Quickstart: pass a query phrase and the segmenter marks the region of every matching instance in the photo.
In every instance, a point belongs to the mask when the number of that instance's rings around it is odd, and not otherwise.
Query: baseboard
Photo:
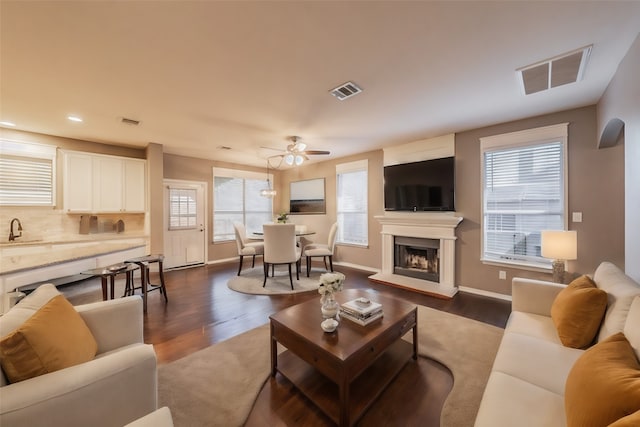
[[[207,261],[206,264],[209,265],[213,265],[230,263],[234,262],[237,263],[239,262],[239,258],[236,256],[237,257],[222,259]]]
[[[501,300],[508,301],[512,301],[512,296],[489,291],[461,286],[459,286],[458,289],[463,292],[479,295]]]

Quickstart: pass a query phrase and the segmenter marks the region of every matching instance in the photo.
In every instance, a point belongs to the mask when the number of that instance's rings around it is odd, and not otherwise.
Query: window
[[[192,229],[196,228],[197,222],[197,214],[196,210],[197,204],[197,189],[177,188],[169,188],[169,230],[177,230]]]
[[[0,205],[7,206],[53,206],[55,202],[55,169],[56,147],[45,145],[0,140]]]
[[[365,160],[336,165],[337,199],[337,211],[338,231],[337,242],[362,246],[368,246],[368,163],[367,160]]]
[[[481,138],[483,181],[482,205],[483,213],[483,261],[547,268],[552,261],[541,256],[541,230],[564,230],[567,223],[566,216],[566,165],[567,123],[491,137]]]
[[[214,219],[214,242],[235,240],[233,222],[239,222],[244,224],[248,234],[255,232],[262,232],[262,224],[272,221],[272,199],[260,195],[261,190],[267,188],[266,178],[261,174],[251,172],[218,168],[214,168],[214,209],[213,213]]]

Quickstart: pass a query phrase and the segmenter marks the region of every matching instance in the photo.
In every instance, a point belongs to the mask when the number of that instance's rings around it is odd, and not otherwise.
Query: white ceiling
[[[209,1],[35,2],[1,0],[0,120],[15,122],[17,129],[120,145],[145,147],[149,142],[162,144],[167,153],[263,166],[265,157],[277,152],[259,147],[285,148],[291,135],[298,135],[313,149],[331,150],[331,158],[556,111],[597,103],[640,29],[640,2],[515,1],[505,2],[298,1],[216,2]],[[528,96],[522,94],[515,69],[591,44],[593,48],[583,81]],[[343,102],[329,95],[329,90],[351,79],[365,91]],[[120,123],[122,116],[141,121],[137,127]],[[82,116],[84,123],[72,123],[65,118],[70,114]]]

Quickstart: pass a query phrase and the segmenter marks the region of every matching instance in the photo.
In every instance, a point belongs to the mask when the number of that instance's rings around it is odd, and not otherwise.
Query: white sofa
[[[512,310],[483,396],[475,423],[475,427],[537,427],[546,426],[561,427],[566,426],[564,399],[566,381],[571,368],[584,351],[563,346],[551,317],[551,307],[556,295],[566,286],[548,282],[514,278],[512,284]],[[603,262],[592,277],[597,287],[606,291],[608,300],[605,316],[595,340],[599,342],[616,333],[623,332],[638,356],[640,352],[640,286],[611,263]]]
[[[79,306],[75,307],[89,328],[98,345],[97,356],[91,361],[8,385],[3,372],[0,379],[0,426],[66,426],[122,426],[155,411],[157,407],[157,381],[156,356],[153,347],[144,343],[142,301],[139,295]],[[14,330],[41,306],[58,293],[53,285],[44,285],[43,290],[34,292],[0,318],[0,336],[5,336]]]

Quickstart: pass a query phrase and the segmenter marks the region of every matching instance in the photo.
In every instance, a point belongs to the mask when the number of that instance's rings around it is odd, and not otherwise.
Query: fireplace
[[[451,213],[417,213],[385,212],[385,216],[375,216],[382,226],[382,267],[380,272],[369,278],[374,281],[385,284],[409,289],[431,295],[450,298],[458,292],[454,277],[455,269],[455,230],[463,218]]]
[[[439,272],[439,253],[440,241],[436,239],[395,236],[394,241],[394,274],[440,283]]]

